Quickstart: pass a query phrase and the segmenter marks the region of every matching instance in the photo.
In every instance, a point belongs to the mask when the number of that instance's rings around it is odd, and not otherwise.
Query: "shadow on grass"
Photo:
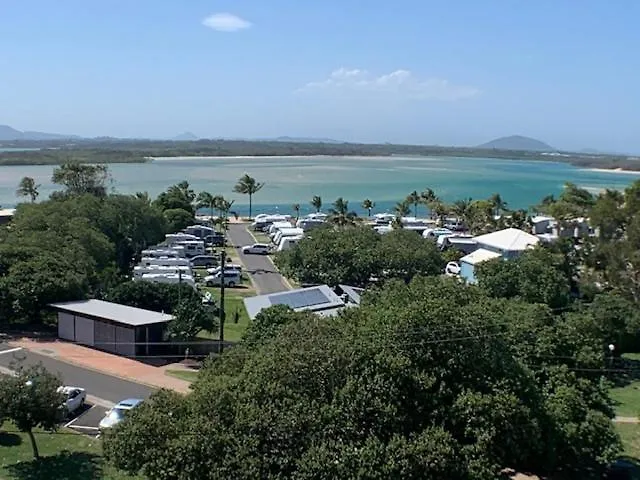
[[[608,480],[635,480],[640,479],[640,460],[634,457],[628,456],[621,456],[609,467],[604,478]]]
[[[99,455],[83,452],[70,452],[64,451],[57,455],[45,457],[27,462],[23,462],[5,467],[12,478],[24,480],[49,480],[54,478],[57,480],[84,480],[96,478],[102,478],[102,468],[101,464],[102,460]]]
[[[0,446],[7,447],[17,446],[21,444],[22,440],[20,436],[16,434],[0,431]]]

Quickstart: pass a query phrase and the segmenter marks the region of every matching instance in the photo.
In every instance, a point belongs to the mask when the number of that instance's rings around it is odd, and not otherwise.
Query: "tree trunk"
[[[29,437],[31,444],[33,452],[34,457],[35,459],[39,459],[40,458],[38,449],[35,438],[33,433],[30,429],[27,433]]]
[[[250,192],[249,197],[249,220],[251,220],[252,216],[252,195]]]

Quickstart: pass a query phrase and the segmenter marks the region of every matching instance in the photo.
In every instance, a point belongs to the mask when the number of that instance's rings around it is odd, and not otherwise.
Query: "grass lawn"
[[[28,436],[22,433],[12,433],[17,430],[9,422],[0,426],[0,479],[7,480],[28,479],[33,480],[48,480],[52,479],[71,480],[105,479],[110,480],[126,480],[141,479],[141,477],[132,477],[117,471],[103,462],[101,441],[90,437],[78,434],[66,429],[60,429],[56,435],[41,431],[36,434],[36,440],[41,457],[38,461],[34,461],[30,442]]]
[[[623,359],[627,360],[636,361],[640,361],[640,353],[625,353],[621,355]]]
[[[231,289],[225,289],[225,307],[226,319],[224,327],[225,335],[225,340],[232,341],[239,341],[244,333],[249,324],[249,318],[243,302],[243,298],[254,294],[253,290]],[[201,331],[197,336],[201,338],[214,339],[218,339],[218,332],[213,333],[205,331]],[[221,291],[217,288],[205,288],[210,291],[214,297],[216,301],[219,301]],[[236,310],[238,313],[238,323],[234,322]]]
[[[168,370],[164,372],[168,375],[175,377],[185,381],[192,382],[196,380],[199,372],[196,370]]]
[[[615,387],[610,390],[610,395],[614,403],[616,414],[620,416],[632,417],[636,417],[640,415],[640,381],[634,381],[623,387]]]
[[[640,459],[640,424],[616,423],[616,429],[622,440],[624,449],[624,454],[635,458]]]

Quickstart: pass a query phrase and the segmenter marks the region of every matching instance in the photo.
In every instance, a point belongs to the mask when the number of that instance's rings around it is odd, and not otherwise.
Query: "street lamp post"
[[[221,268],[220,273],[221,277],[220,282],[220,295],[219,318],[220,323],[219,326],[219,339],[218,354],[221,354],[223,352],[224,344],[224,333],[225,311],[225,307],[224,303],[225,299],[225,277],[226,255],[224,247],[221,252]]]

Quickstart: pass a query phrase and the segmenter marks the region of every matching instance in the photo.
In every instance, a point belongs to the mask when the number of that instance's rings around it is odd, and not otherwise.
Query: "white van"
[[[142,266],[158,265],[163,266],[190,266],[190,261],[186,258],[162,257],[143,257],[140,262],[141,267]]]
[[[274,244],[278,246],[282,239],[283,238],[287,237],[304,236],[304,230],[300,228],[283,228],[276,233],[272,239]]]
[[[224,285],[227,287],[234,287],[242,283],[242,279],[241,272],[234,270],[225,270],[223,276],[222,272],[207,276],[204,280],[206,286],[220,286],[223,278],[224,278]]]
[[[289,249],[296,245],[303,237],[304,236],[294,236],[292,237],[283,237],[277,247],[276,251],[281,252],[279,251],[284,251]]]
[[[206,254],[204,241],[200,240],[185,240],[183,241],[179,241],[174,245],[184,247],[185,257],[192,257]]]
[[[173,273],[177,274],[181,271],[183,275],[192,275],[192,269],[188,266],[172,266],[150,265],[147,266],[139,265],[134,267],[133,276],[135,278],[141,278],[145,274],[168,274]]]
[[[279,221],[271,224],[268,229],[267,232],[270,236],[274,235],[278,230],[285,228],[292,228],[292,224],[290,222],[286,221]]]
[[[242,271],[242,267],[241,265],[233,264],[228,264],[224,267],[226,271],[236,271],[240,273],[241,275]],[[215,275],[219,273],[221,270],[221,266],[216,266],[218,267],[208,268],[207,271],[210,275]]]
[[[187,275],[181,275],[174,273],[150,273],[142,275],[138,280],[147,281],[157,283],[178,284],[183,283],[188,285],[195,289],[197,288],[197,286],[193,276]]]

